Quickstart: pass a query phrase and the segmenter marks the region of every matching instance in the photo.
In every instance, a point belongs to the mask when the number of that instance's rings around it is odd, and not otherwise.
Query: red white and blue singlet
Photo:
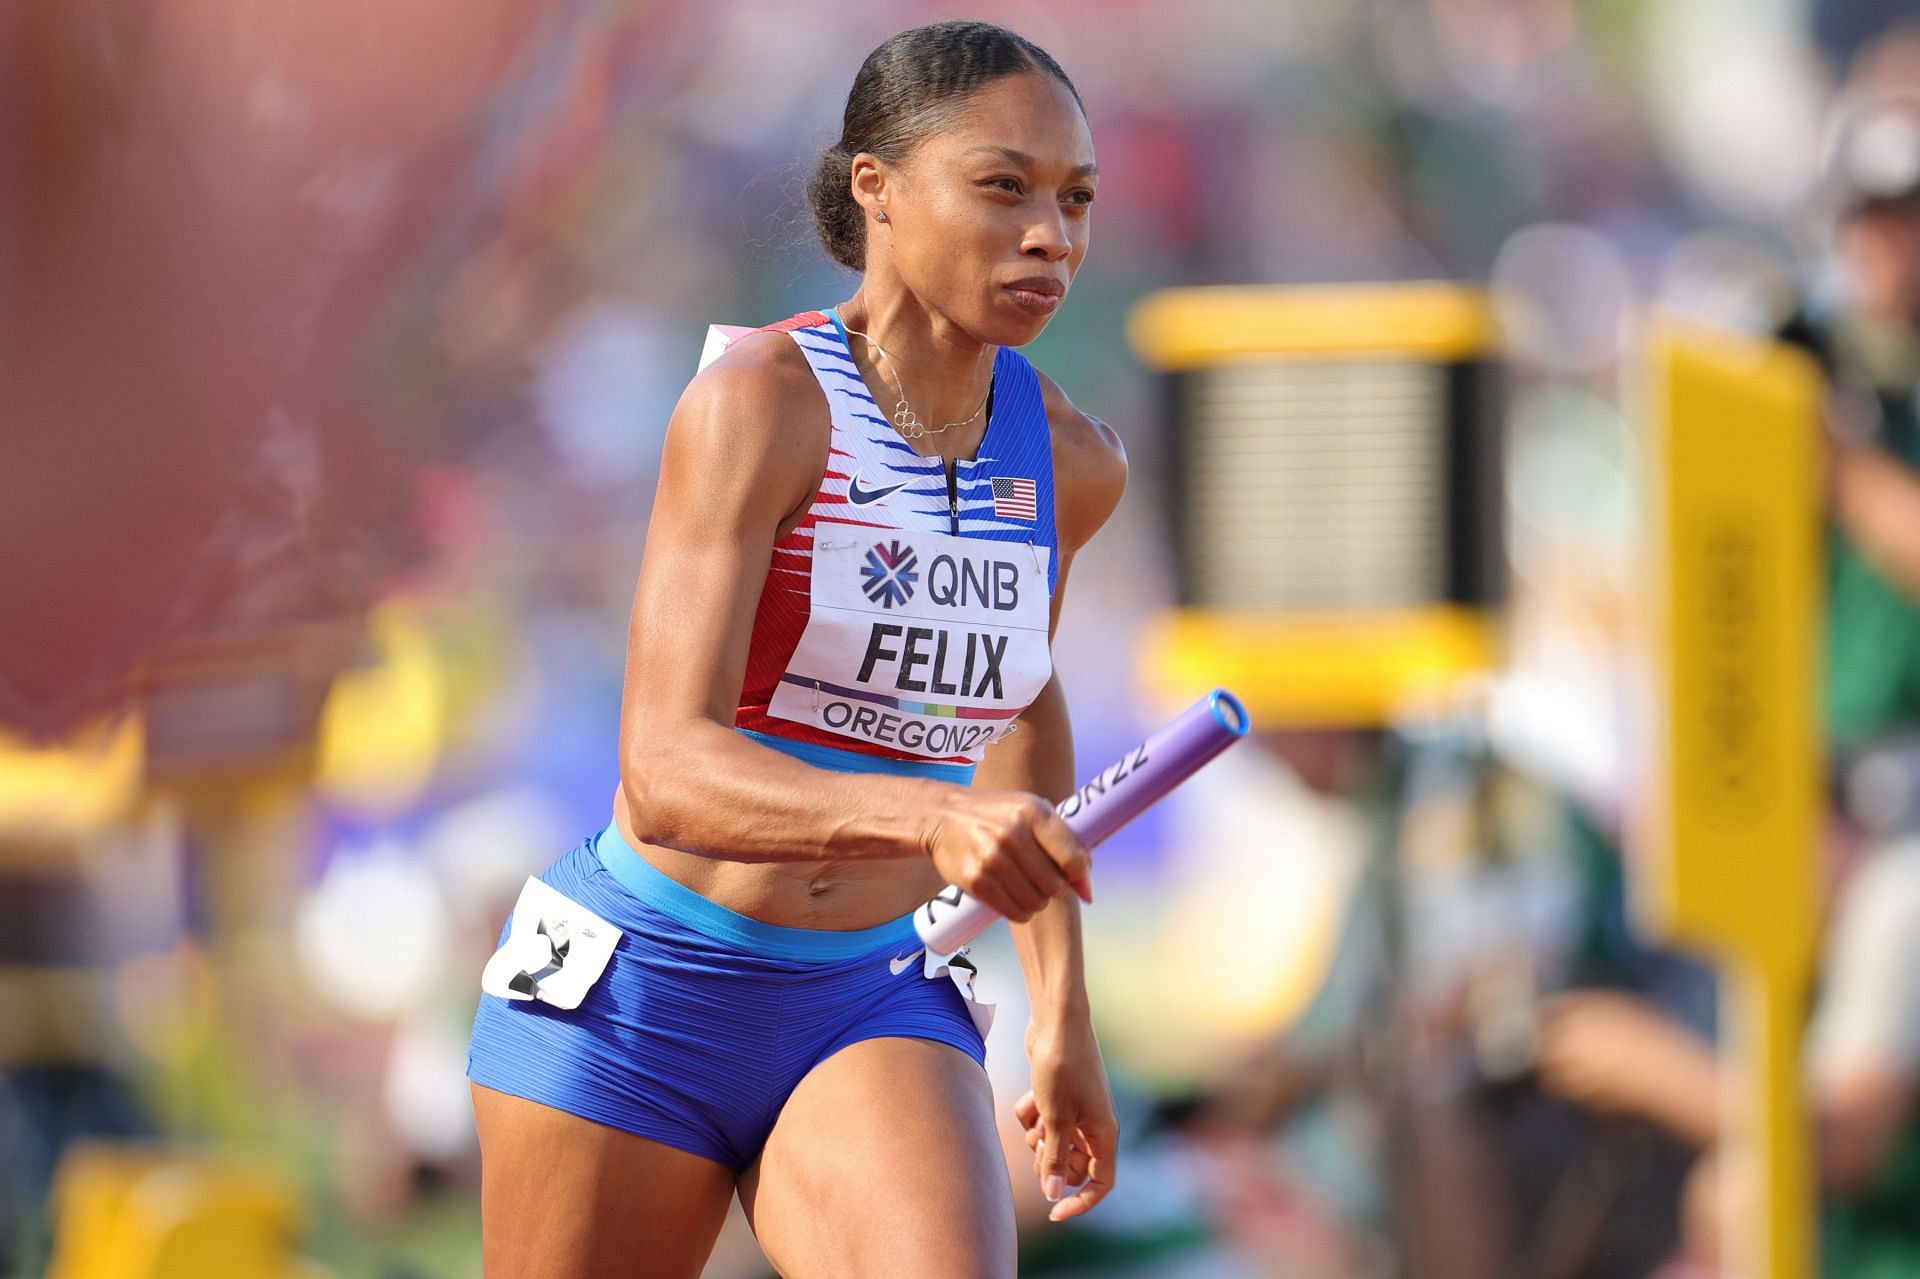
[[[788,333],[808,362],[831,410],[830,452],[820,487],[799,525],[776,545],[754,621],[736,728],[774,748],[828,766],[919,772],[929,763],[971,766],[1037,696],[1052,673],[1047,629],[1058,564],[1051,440],[1038,376],[1024,356],[1003,347],[996,356],[988,423],[975,458],[948,461],[912,449],[867,391],[836,313],[808,312],[768,328]],[[714,327],[703,363],[752,330]],[[847,762],[838,751],[868,758]]]

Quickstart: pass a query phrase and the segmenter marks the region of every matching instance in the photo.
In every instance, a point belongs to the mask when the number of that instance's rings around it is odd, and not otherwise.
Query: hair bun
[[[829,255],[838,263],[856,271],[864,269],[864,231],[860,209],[850,190],[852,153],[837,145],[821,152],[807,191],[821,240]]]

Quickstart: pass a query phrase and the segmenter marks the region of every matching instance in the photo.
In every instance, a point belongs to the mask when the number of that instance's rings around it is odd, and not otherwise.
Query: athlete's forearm
[[[718,859],[752,862],[926,857],[943,790],[957,789],[949,783],[923,778],[831,772],[799,761],[708,720],[651,739],[624,744],[620,792],[635,836],[645,842]]]
[[[1077,788],[1071,724],[1057,671],[1020,718],[1017,731],[989,747],[975,775],[974,788],[1023,790],[1058,804]],[[1064,892],[1027,923],[1010,925],[1036,1020],[1087,1015],[1079,900]]]
[[[1036,1022],[1085,1018],[1090,1012],[1085,984],[1080,900],[1071,893],[1063,893],[1025,924],[1010,925],[1026,980],[1033,1016]]]

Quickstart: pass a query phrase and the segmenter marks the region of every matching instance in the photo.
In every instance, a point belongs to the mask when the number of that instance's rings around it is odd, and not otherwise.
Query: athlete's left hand
[[[1052,1205],[1049,1220],[1063,1221],[1091,1210],[1113,1188],[1119,1127],[1099,1048],[1088,1019],[1079,1015],[1055,1024],[1036,1017],[1026,1035],[1034,1087],[1015,1104],[1015,1115],[1023,1127],[1028,1148],[1034,1151],[1036,1175]]]

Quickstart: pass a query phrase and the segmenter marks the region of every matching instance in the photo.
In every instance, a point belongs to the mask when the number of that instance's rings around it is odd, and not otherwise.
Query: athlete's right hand
[[[950,881],[1013,922],[1026,922],[1069,886],[1089,904],[1093,899],[1089,853],[1065,821],[1041,796],[1017,791],[978,791],[954,787],[942,802],[923,842],[936,868]]]

